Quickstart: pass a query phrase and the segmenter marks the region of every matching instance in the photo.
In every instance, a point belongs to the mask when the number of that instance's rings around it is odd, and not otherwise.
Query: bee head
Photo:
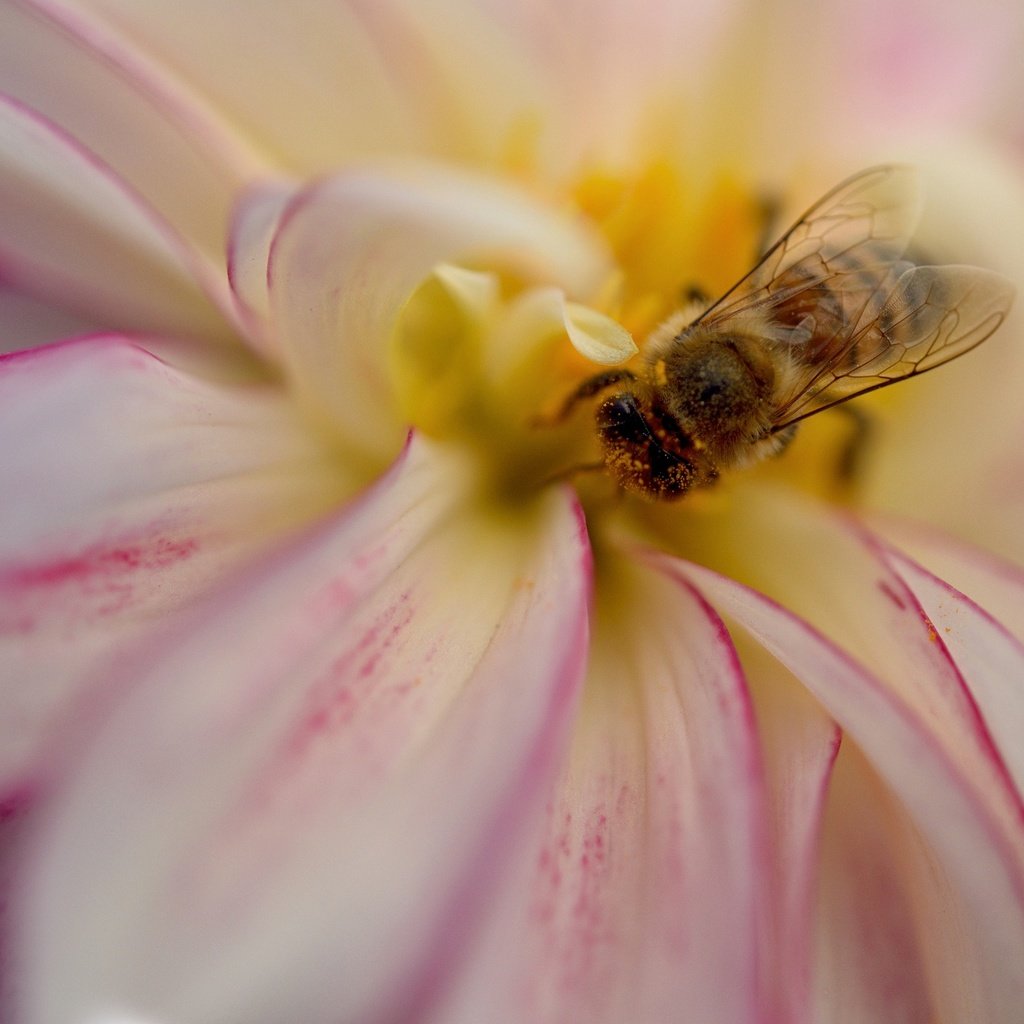
[[[692,332],[682,334],[655,367],[658,387],[663,401],[688,434],[707,448],[715,459],[726,463],[733,459],[738,449],[764,434],[770,425],[770,414],[775,375],[772,358],[756,335],[737,332],[703,331],[698,327]]]

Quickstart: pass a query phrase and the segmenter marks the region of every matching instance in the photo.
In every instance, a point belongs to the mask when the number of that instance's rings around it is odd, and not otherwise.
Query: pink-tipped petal
[[[129,0],[89,0],[95,22],[120,34],[176,81],[186,82],[244,138],[250,139],[282,169],[305,175],[321,174],[351,160],[384,154],[423,152],[427,134],[416,109],[394,88],[402,53],[392,46],[381,51],[350,2],[305,0],[300,8],[282,6],[270,0],[219,0],[216,4],[187,0],[173,10],[162,4]],[[282,69],[301,69],[301,73],[280,73]]]
[[[1013,1021],[1024,998],[1024,961],[1014,952],[1024,948],[1024,859],[1018,839],[1008,837],[1004,823],[984,789],[933,730],[933,723],[895,694],[889,686],[800,619],[758,593],[702,567],[690,564],[684,571],[720,610],[743,626],[808,687],[862,751],[869,765],[893,794],[909,823],[889,831],[892,853],[903,865],[902,881],[915,915],[914,940],[926,978],[932,1014],[938,1019]],[[845,961],[863,965],[862,987],[880,989],[891,982],[891,965],[872,956],[870,949]],[[876,991],[868,1005],[883,1006],[883,992]],[[864,896],[884,899],[884,888]],[[828,992],[824,1006],[834,1005]]]
[[[344,514],[321,526],[226,590],[161,645],[112,666],[113,685],[130,689],[75,758],[39,826],[20,875],[18,991],[25,1021],[80,1020],[112,1004],[161,1020],[359,1022],[423,1019],[471,953],[481,920],[522,854],[528,825],[539,815],[564,743],[584,669],[590,572],[586,537],[578,510],[566,492],[556,492],[512,522],[460,511],[459,487],[426,445],[415,442],[394,470]]]
[[[1018,793],[1024,792],[1024,644],[1005,628],[998,620],[963,594],[906,557],[894,551],[888,554],[894,567],[921,605],[935,629],[938,637],[957,665],[985,723],[987,729],[1013,777]]]
[[[0,777],[4,793],[41,767],[47,729],[81,688],[95,659],[151,628],[235,566],[336,503],[352,486],[343,469],[307,432],[283,397],[264,384],[215,385],[165,364],[125,338],[96,337],[0,358],[0,429],[7,440],[0,450],[0,491],[4,496],[4,528],[0,537],[0,652],[4,710],[0,717]]]
[[[378,460],[392,457],[406,431],[395,407],[388,371],[389,343],[397,315],[415,288],[440,263],[481,258],[564,284],[569,294],[581,295],[596,286],[607,269],[603,247],[578,222],[547,209],[516,190],[459,172],[421,167],[405,176],[357,171],[332,178],[301,193],[284,214],[270,252],[269,274],[272,317],[284,358],[300,392],[318,416],[332,423],[345,440]]]
[[[236,186],[268,172],[266,162],[192,84],[160,62],[156,48],[141,47],[81,4],[52,0],[13,0],[0,6],[0,90],[31,106],[85,144],[127,181],[202,251],[213,259],[223,253],[228,209]],[[219,33],[215,39],[221,48],[231,33]]]
[[[902,551],[910,555],[935,575],[957,589],[996,618],[999,623],[1024,643],[1024,569],[938,531],[902,520],[878,517],[872,521],[872,526]]]
[[[1003,752],[994,740],[967,682],[921,605],[888,560],[883,542],[851,517],[825,511],[822,506],[782,494],[753,495],[736,518],[731,543],[735,550],[757,550],[758,558],[737,560],[736,571],[727,570],[800,616],[844,649],[856,652],[861,663],[927,724],[934,738],[976,786],[1015,843],[1024,840],[1024,802],[1007,769]],[[816,571],[794,572],[793,565],[812,565]]]
[[[831,797],[833,773],[841,747],[841,731],[797,678],[748,636],[739,632],[733,636],[754,700],[767,798],[771,876],[763,906],[759,959],[764,1019],[792,1024],[821,1024],[811,1001],[816,963],[815,923],[821,875],[821,844],[825,816]],[[678,574],[678,569],[663,563],[664,570]]]
[[[521,861],[519,884],[494,895],[496,911],[462,986],[432,1020],[458,1024],[473,1022],[650,1021],[692,1020],[755,1021],[761,1005],[758,953],[759,927],[769,877],[760,754],[745,681],[720,621],[689,587],[654,570],[623,567],[611,589],[617,595],[597,607],[591,661],[569,758],[554,789],[532,853]]]
[[[222,273],[190,246],[129,186],[90,152],[38,114],[9,99],[0,97],[0,273],[23,290],[62,309],[84,314],[111,327],[169,332],[210,338],[229,336],[230,328],[216,308],[230,318],[234,304]]]

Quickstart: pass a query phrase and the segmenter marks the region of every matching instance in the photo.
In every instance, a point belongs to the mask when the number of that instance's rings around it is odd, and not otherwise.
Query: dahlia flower
[[[694,288],[719,295],[751,268],[769,236],[845,175],[881,161],[913,161],[930,187],[916,244],[935,263],[977,264],[1023,282],[1024,186],[1019,148],[1020,5],[728,3],[333,0],[142,3],[134,0],[4,0],[0,5],[0,623],[3,713],[0,717],[0,1017],[22,1024],[78,1022],[522,1022],[872,1024],[1019,1020],[1024,998],[1024,468],[1019,451],[1020,319],[953,365],[859,401],[874,426],[852,479],[836,471],[851,425],[828,411],[807,421],[785,453],[667,503],[625,494],[598,468],[592,405],[558,414],[583,379],[627,361]]]

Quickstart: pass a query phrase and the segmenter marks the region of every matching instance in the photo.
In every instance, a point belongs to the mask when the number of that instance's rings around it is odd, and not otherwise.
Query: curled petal
[[[123,337],[85,339],[0,359],[0,429],[10,441],[0,449],[0,491],[7,496],[0,546],[0,652],[4,712],[0,717],[0,789],[5,791],[41,767],[48,730],[78,693],[83,694],[95,659],[143,634],[230,569],[336,502],[353,484],[302,426],[284,399],[266,385],[213,385],[164,363]]]
[[[488,272],[473,271],[454,265],[440,264],[433,273],[448,291],[453,299],[475,322],[482,323],[493,309],[500,296],[500,282],[496,274]]]
[[[577,222],[556,216],[518,192],[463,174],[423,169],[405,178],[359,171],[332,178],[301,193],[285,213],[271,249],[269,271],[271,309],[284,360],[304,399],[350,442],[379,459],[392,456],[404,434],[387,370],[388,344],[397,316],[414,289],[438,263],[482,259],[563,283],[571,293],[585,293],[597,284],[606,267],[602,248]]]
[[[541,811],[578,693],[586,647],[589,556],[580,515],[566,492],[552,493],[514,522],[460,512],[459,485],[429,447],[415,440],[395,469],[342,515],[322,525],[227,589],[159,644],[113,666],[114,685],[132,687],[71,763],[23,863],[18,921],[22,997],[27,1020],[82,1019],[110,1002],[162,1020],[400,1020],[428,1012],[472,948],[480,921],[523,849],[524,829]]]
[[[541,287],[524,292],[505,308],[502,318],[497,321],[487,358],[487,368],[493,381],[500,382],[504,376],[513,374],[515,365],[523,365],[531,355],[535,357],[552,338],[567,336],[575,349],[588,359],[603,364],[623,362],[638,350],[628,331],[611,318],[588,306],[569,301],[561,289]]]
[[[247,337],[259,353],[279,363],[281,356],[279,342],[269,329],[270,311],[268,268],[270,248],[282,214],[294,197],[297,187],[284,181],[272,180],[251,187],[243,193],[233,209],[228,241],[227,264],[228,279],[240,311],[248,324]]]

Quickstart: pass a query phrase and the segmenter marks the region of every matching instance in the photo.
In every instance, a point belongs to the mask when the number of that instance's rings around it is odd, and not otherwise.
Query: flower
[[[854,6],[594,5],[343,3],[174,5],[14,0],[0,8],[0,246],[2,274],[0,617],[3,635],[4,1018],[25,1022],[133,1019],[196,1021],[1015,1021],[1024,987],[1024,801],[1019,453],[1013,449],[1019,357],[1009,328],[950,371],[882,393],[871,407],[882,424],[856,494],[840,494],[834,467],[844,424],[815,416],[789,453],[668,506],[621,496],[604,473],[577,472],[595,450],[590,417],[555,413],[581,379],[628,356],[692,283],[721,292],[757,257],[769,205],[798,206],[875,157],[917,157],[937,185],[920,240],[942,262],[974,260],[1024,280],[1017,247],[1024,195],[1004,106],[1022,28],[1017,10]]]

